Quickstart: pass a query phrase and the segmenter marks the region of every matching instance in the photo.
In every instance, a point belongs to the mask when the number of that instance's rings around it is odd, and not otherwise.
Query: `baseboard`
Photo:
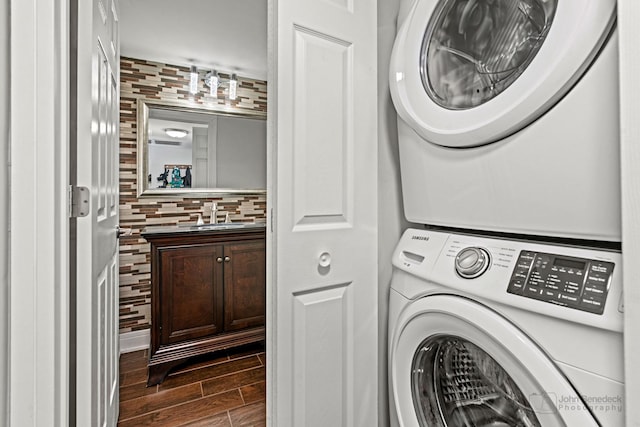
[[[128,332],[120,334],[120,354],[132,352],[140,350],[145,350],[149,348],[150,342],[150,329],[141,330]]]

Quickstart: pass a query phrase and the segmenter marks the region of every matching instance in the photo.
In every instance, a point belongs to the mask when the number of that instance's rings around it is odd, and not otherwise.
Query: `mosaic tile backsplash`
[[[138,99],[184,101],[192,106],[194,102],[202,104],[216,103],[230,105],[240,111],[266,111],[267,99],[266,81],[238,77],[237,100],[227,101],[221,94],[219,99],[211,98],[203,84],[204,72],[201,72],[199,93],[195,95],[189,93],[189,68],[131,58],[121,57],[120,90],[120,228],[131,230],[131,235],[120,237],[120,333],[147,329],[151,326],[150,310],[151,296],[150,273],[150,245],[139,235],[147,225],[171,225],[187,222],[195,222],[200,212],[207,221],[213,201],[217,203],[221,215],[229,211],[231,221],[266,221],[266,195],[228,195],[212,198],[137,198],[136,124]]]

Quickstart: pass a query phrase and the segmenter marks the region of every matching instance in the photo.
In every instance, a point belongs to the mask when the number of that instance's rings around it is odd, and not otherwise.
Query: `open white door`
[[[376,2],[361,0],[270,0],[270,52],[272,65],[269,76],[270,174],[268,194],[274,231],[270,236],[269,266],[275,268],[269,276],[268,363],[268,417],[270,426],[343,426],[377,426],[377,131],[377,59]]]
[[[210,138],[209,133],[215,131],[215,127],[211,128],[207,128],[193,127],[192,150],[192,163],[193,167],[192,172],[192,176],[193,182],[192,187],[197,188],[215,187],[215,181],[211,184],[210,177],[209,159],[210,155],[214,159],[215,153],[209,153],[209,142]]]
[[[84,0],[78,2],[78,25],[77,150],[78,163],[77,178],[78,185],[86,187],[91,195],[87,207],[79,209],[88,215],[77,219],[77,334],[76,413],[78,426],[116,426],[118,411],[118,359],[119,355],[118,322],[118,254],[117,231],[119,202],[118,198],[119,94],[118,0]]]

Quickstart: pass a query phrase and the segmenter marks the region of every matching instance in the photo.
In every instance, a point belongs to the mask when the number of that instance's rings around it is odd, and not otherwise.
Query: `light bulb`
[[[214,70],[208,74],[206,82],[209,86],[210,88],[210,94],[212,97],[217,98],[217,93],[219,85],[219,78],[218,74],[216,70]]]
[[[237,93],[237,77],[235,73],[231,75],[229,85],[229,99],[234,100],[236,99]]]
[[[198,74],[196,66],[191,66],[190,77],[190,81],[189,90],[191,94],[196,94],[198,91]]]

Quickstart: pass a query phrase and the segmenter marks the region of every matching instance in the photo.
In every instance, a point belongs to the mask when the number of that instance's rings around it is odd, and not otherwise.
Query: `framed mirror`
[[[233,109],[218,105],[200,105],[177,102],[137,99],[137,153],[138,197],[198,197],[217,196],[221,194],[265,194],[266,188],[266,112]]]

